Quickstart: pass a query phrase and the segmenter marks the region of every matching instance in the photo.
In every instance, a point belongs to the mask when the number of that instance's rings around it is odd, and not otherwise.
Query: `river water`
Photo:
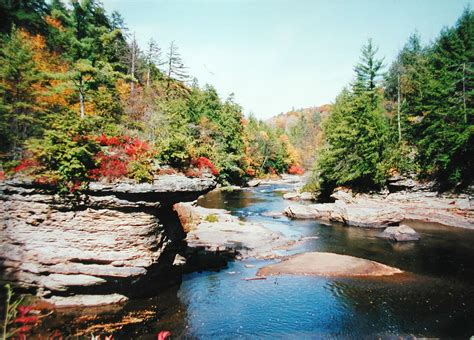
[[[62,329],[61,334],[80,334],[80,330],[88,329],[84,334],[114,334],[115,338],[155,338],[159,331],[170,330],[174,338],[226,338],[390,338],[401,336],[470,338],[474,332],[474,231],[431,225],[411,224],[422,236],[421,242],[401,244],[374,237],[380,231],[334,225],[325,225],[312,221],[291,221],[284,217],[276,218],[263,216],[264,212],[281,211],[289,204],[282,197],[282,190],[288,189],[288,184],[272,184],[247,190],[228,192],[212,192],[199,200],[200,205],[210,208],[226,208],[243,220],[258,222],[294,240],[307,236],[315,237],[288,251],[282,250],[282,255],[306,251],[325,251],[371,259],[403,270],[408,273],[400,276],[374,279],[341,279],[316,277],[280,276],[258,281],[244,281],[243,278],[254,276],[258,268],[275,261],[251,260],[229,262],[228,267],[217,272],[203,272],[184,275],[181,284],[154,298],[130,301],[122,308],[113,307],[75,315],[57,314],[44,325],[50,333],[53,329]]]

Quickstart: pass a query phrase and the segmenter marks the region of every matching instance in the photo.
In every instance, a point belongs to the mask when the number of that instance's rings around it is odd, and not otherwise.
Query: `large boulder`
[[[352,226],[372,228],[383,228],[395,223],[399,223],[403,218],[403,214],[397,207],[391,206],[371,206],[367,203],[359,204],[348,204],[343,201],[339,200],[334,203],[311,204],[309,205],[293,204],[285,209],[284,214],[293,219],[316,219],[327,222],[337,222]]]
[[[395,241],[399,242],[408,241],[417,241],[420,239],[420,235],[413,229],[406,225],[403,224],[399,226],[390,227],[386,228],[378,237],[385,238]]]

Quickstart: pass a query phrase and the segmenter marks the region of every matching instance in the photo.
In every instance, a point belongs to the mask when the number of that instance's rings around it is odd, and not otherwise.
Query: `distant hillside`
[[[313,107],[297,109],[284,113],[280,113],[280,114],[267,120],[266,123],[273,127],[283,129],[288,136],[293,146],[297,149],[300,156],[301,163],[306,169],[310,169],[314,161],[317,149],[321,144],[322,137],[320,125],[322,121],[329,115],[331,108],[331,104],[328,104],[317,107]]]

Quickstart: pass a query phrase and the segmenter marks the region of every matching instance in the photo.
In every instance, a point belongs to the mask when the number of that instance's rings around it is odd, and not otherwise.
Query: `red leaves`
[[[96,160],[98,163],[98,167],[89,171],[90,178],[97,180],[104,178],[110,181],[128,176],[128,170],[129,162],[133,160],[137,160],[144,157],[152,157],[153,155],[149,154],[151,148],[149,144],[136,138],[131,138],[128,136],[116,136],[108,137],[103,134],[97,138],[97,140],[101,146],[106,147],[103,152],[99,152],[96,156]]]
[[[33,307],[31,306],[19,306],[17,309],[18,312],[21,317],[22,317],[26,315],[32,310],[33,310]]]
[[[19,306],[17,309],[19,316],[13,322],[20,325],[19,330],[20,334],[20,338],[26,338],[26,335],[21,333],[23,333],[28,332],[33,326],[35,324],[38,322],[38,317],[33,315],[34,316],[28,316],[28,313],[34,308],[31,306]]]
[[[121,141],[119,137],[108,137],[104,134],[103,134],[97,138],[97,141],[103,146],[119,146],[121,143]]]
[[[301,175],[305,173],[305,171],[303,167],[295,165],[293,165],[289,167],[288,172],[289,174],[296,175]]]
[[[38,161],[34,159],[28,158],[29,159],[24,159],[20,164],[13,169],[14,172],[29,171],[33,170],[35,168],[39,167],[40,165]]]
[[[21,316],[15,319],[15,323],[26,324],[24,325],[29,324],[36,323],[38,319],[36,316]]]
[[[136,138],[131,141],[125,145],[125,153],[129,156],[133,158],[135,158],[149,151],[150,147],[147,143]]]
[[[169,331],[162,331],[157,334],[157,340],[165,340],[171,337],[171,332]]]
[[[128,163],[128,159],[123,159],[123,155],[116,154],[108,155],[100,152],[96,155],[96,159],[99,164],[98,168],[90,170],[89,175],[92,179],[96,179],[105,178],[109,180],[117,179],[123,177],[127,176],[128,171],[127,170]]]
[[[247,175],[251,177],[255,177],[256,173],[256,172],[252,167],[251,169],[250,167],[245,170],[245,171]]]
[[[214,176],[216,176],[220,173],[218,171],[213,164],[208,158],[204,157],[200,157],[196,160],[193,160],[192,165],[196,166],[199,170],[208,169],[209,169]]]
[[[6,176],[4,171],[0,171],[0,181],[2,181],[6,179]]]

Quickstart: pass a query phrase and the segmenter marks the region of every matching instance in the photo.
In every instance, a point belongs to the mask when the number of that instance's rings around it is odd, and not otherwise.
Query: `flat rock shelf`
[[[263,267],[257,272],[257,276],[270,276],[286,274],[295,275],[304,275],[334,277],[359,277],[382,276],[387,276],[397,274],[402,274],[401,270],[373,261],[351,256],[322,252],[309,252],[295,255],[286,259],[279,263]]]

